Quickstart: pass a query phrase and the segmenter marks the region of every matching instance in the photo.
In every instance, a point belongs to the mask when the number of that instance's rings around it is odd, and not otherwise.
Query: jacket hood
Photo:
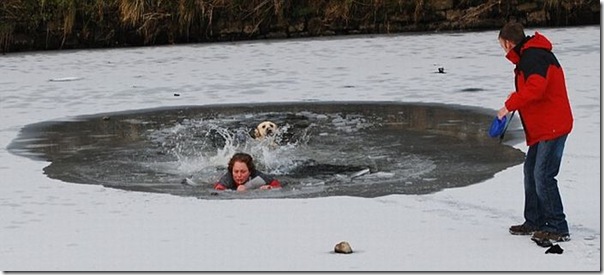
[[[522,54],[526,49],[531,48],[538,48],[546,50],[551,51],[553,47],[550,41],[544,36],[537,32],[532,36],[527,36],[522,42],[517,45],[511,50],[510,50],[506,56],[506,58],[514,64],[518,63]]]

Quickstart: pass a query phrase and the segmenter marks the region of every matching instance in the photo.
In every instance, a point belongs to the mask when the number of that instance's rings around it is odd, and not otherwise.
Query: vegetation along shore
[[[499,29],[505,21],[516,20],[530,27],[552,27],[600,24],[600,2],[592,0],[387,0],[138,0],[1,0],[0,5],[0,52],[10,52],[83,48],[121,47],[189,43],[324,36],[354,34],[378,34],[411,32]]]

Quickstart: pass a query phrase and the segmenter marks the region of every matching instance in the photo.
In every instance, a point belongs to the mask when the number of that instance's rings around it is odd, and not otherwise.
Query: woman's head
[[[235,153],[228,163],[228,170],[231,174],[236,184],[239,185],[244,184],[250,176],[255,170],[255,165],[254,165],[252,156],[248,154],[244,153]]]

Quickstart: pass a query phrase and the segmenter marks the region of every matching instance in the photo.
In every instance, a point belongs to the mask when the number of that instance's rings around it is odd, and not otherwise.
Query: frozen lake
[[[567,142],[562,167],[558,178],[573,241],[562,244],[564,255],[545,254],[528,239],[507,234],[508,226],[522,222],[522,166],[516,157],[504,160],[503,152],[526,153],[520,123],[513,124],[502,146],[487,138],[469,139],[458,135],[483,132],[513,87],[513,65],[505,58],[497,40],[497,31],[348,37],[167,46],[159,47],[16,53],[0,57],[0,114],[4,118],[0,126],[0,183],[4,189],[0,194],[0,268],[4,270],[109,270],[286,271],[600,271],[600,121],[600,26],[537,30],[552,40],[555,52],[566,73],[575,126]],[[409,167],[394,168],[397,151],[382,147],[395,142],[415,142],[432,152],[406,150],[403,157],[432,168],[415,170],[422,175],[404,182],[448,178],[450,186],[441,185],[426,192],[383,192],[334,193],[327,197],[283,196],[225,200],[203,199],[202,195],[123,188],[105,188],[103,182],[129,183],[128,168],[121,170],[135,155],[120,155],[120,161],[100,159],[85,160],[86,150],[95,151],[88,156],[102,157],[115,140],[103,135],[101,124],[134,127],[111,132],[123,134],[116,148],[145,137],[144,147],[165,153],[166,161],[142,161],[154,171],[174,171],[161,176],[182,190],[193,192],[177,182],[180,178],[198,173],[206,156],[191,155],[185,138],[206,132],[180,131],[179,123],[193,129],[205,129],[205,109],[214,106],[258,107],[239,113],[224,110],[218,122],[231,126],[239,120],[252,128],[254,115],[289,122],[283,114],[305,114],[308,120],[328,118],[329,124],[318,124],[321,150],[306,159],[333,160],[330,171],[346,177],[367,165],[373,151],[389,159],[372,168],[370,175],[388,177]],[[390,117],[388,109],[378,104],[399,106],[455,106],[442,116],[428,116],[423,125],[439,125],[455,132],[456,138],[450,138],[437,128],[421,130],[440,140],[431,144],[414,138],[394,140],[401,135],[400,129],[364,128],[358,122],[380,125],[377,121]],[[24,129],[45,128],[44,137],[57,137],[62,149],[37,138],[19,140],[27,146],[8,148]],[[217,175],[235,146],[226,151],[215,150],[208,175]],[[363,101],[369,108],[357,107],[355,113],[374,112],[363,116],[336,117],[341,106]],[[345,256],[329,254],[334,244],[347,239],[358,253]],[[342,155],[353,146],[356,160],[347,164],[336,154],[317,155],[332,145]],[[278,154],[260,156],[269,171],[280,173]],[[309,182],[298,180],[296,184],[320,189],[322,178],[304,174]],[[486,173],[476,176],[471,168],[502,160]],[[188,107],[197,110],[188,121],[171,118]],[[449,143],[468,156],[480,153],[478,160],[458,160]],[[313,113],[293,110],[305,104],[327,108]],[[145,121],[165,124],[147,132]],[[94,173],[70,170],[75,167],[89,167]],[[349,147],[327,137],[346,138]],[[90,136],[101,142],[99,147],[90,146]],[[301,155],[301,147],[296,147],[289,157]],[[153,109],[153,115],[137,115]],[[156,118],[160,110],[171,112]],[[62,129],[53,135],[52,125]],[[361,147],[371,143],[375,151]],[[328,130],[336,122],[338,131]],[[444,156],[440,160],[422,156]],[[232,234],[231,228],[246,234]],[[380,144],[380,133],[387,138]],[[291,106],[280,110],[273,106]]]

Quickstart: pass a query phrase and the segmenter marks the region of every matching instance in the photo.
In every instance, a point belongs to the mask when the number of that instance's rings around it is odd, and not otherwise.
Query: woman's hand
[[[246,185],[241,184],[243,185],[239,185],[237,188],[237,191],[245,191],[248,189],[244,186]]]

